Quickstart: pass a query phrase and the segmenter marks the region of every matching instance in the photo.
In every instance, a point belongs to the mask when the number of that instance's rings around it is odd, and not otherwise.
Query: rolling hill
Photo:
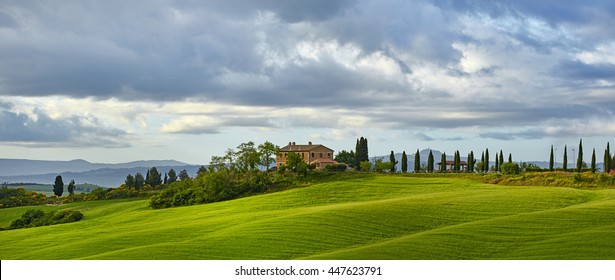
[[[77,223],[0,232],[0,259],[615,259],[615,189],[585,190],[556,187],[515,187],[483,184],[469,179],[450,177],[415,177],[376,175],[331,182],[275,193],[204,205],[157,210],[150,209],[147,200],[127,200],[83,202],[58,206],[38,206],[46,209],[71,208],[83,211],[85,219]],[[0,226],[6,226],[30,207],[0,209]]]

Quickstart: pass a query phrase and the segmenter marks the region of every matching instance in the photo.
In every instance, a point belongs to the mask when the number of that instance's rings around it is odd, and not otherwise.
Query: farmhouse
[[[288,153],[293,152],[299,154],[300,157],[302,157],[303,161],[309,164],[314,164],[318,170],[322,170],[328,165],[339,164],[337,161],[333,160],[334,151],[331,149],[321,144],[313,144],[310,142],[306,145],[299,144],[298,146],[295,142],[290,142],[287,146],[281,148],[279,152],[276,157],[276,165],[278,168],[286,164],[286,160]]]
[[[447,161],[445,162],[446,166],[446,169],[447,171],[455,169],[454,168],[454,161]],[[467,170],[468,163],[465,161],[460,161],[460,170],[463,171]],[[438,162],[437,165],[440,166],[442,165],[442,162]],[[439,168],[438,169],[439,171]]]

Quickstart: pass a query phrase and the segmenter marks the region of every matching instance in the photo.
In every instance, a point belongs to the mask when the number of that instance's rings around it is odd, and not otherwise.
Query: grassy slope
[[[152,211],[145,200],[103,201],[71,204],[62,207],[73,207],[83,211],[87,218],[78,223],[0,232],[0,259],[302,259],[611,259],[615,259],[615,190],[582,190],[552,187],[513,187],[481,184],[471,180],[452,178],[423,178],[377,176],[321,184],[310,187],[212,204]],[[26,210],[22,208],[0,209],[0,226],[5,226]]]

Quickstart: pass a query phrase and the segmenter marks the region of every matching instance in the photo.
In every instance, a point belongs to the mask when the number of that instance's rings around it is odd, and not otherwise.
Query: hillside
[[[85,219],[77,223],[0,232],[0,259],[615,259],[615,190],[584,190],[555,187],[517,187],[482,184],[472,180],[450,177],[419,178],[398,176],[376,175],[319,184],[313,186],[212,204],[157,210],[151,210],[146,200],[129,200],[82,202],[58,207],[41,206],[46,209],[71,208],[83,211]],[[0,209],[0,226],[6,226],[30,207]]]

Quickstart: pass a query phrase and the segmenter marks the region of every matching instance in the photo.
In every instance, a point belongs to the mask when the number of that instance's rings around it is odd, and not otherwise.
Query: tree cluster
[[[359,138],[361,139],[357,139],[355,147],[355,165],[354,165],[357,170],[362,170],[361,165],[362,162],[369,162],[368,146],[368,142],[366,138],[362,137]]]
[[[75,210],[68,210],[54,211],[45,213],[45,212],[39,209],[30,209],[24,213],[21,217],[13,221],[7,229],[14,229],[35,227],[67,223],[75,222],[79,221],[83,218],[83,214],[79,211]]]

